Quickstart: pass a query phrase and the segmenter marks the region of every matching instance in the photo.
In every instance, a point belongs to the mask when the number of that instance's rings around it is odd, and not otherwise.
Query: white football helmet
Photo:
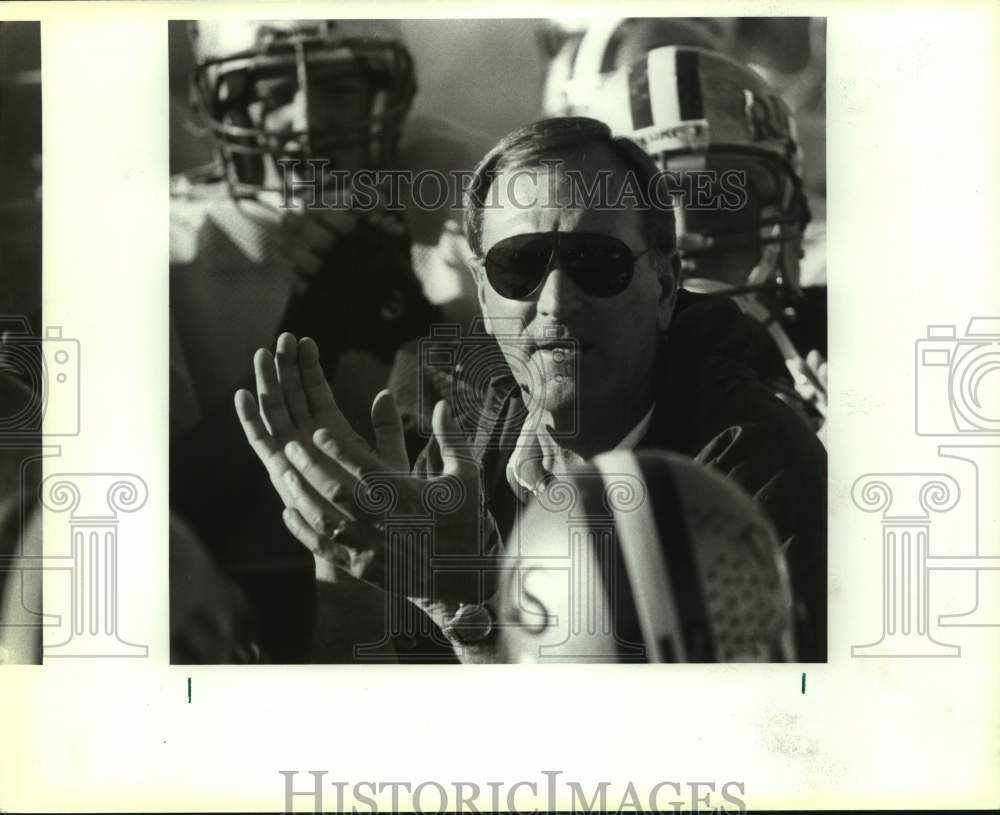
[[[726,25],[722,20],[707,18],[665,18],[553,19],[540,30],[539,42],[548,64],[543,95],[543,114],[547,116],[586,115],[594,93],[606,76],[617,68],[630,63],[651,49],[668,45],[695,46],[712,50],[722,49],[728,40]]]
[[[726,290],[733,293],[766,289],[798,291],[798,269],[803,231],[810,218],[801,178],[801,152],[793,118],[784,102],[754,70],[722,54],[692,47],[657,48],[607,77],[593,98],[589,114],[608,123],[615,134],[635,140],[657,163],[674,192],[674,210],[687,287],[699,291]]]

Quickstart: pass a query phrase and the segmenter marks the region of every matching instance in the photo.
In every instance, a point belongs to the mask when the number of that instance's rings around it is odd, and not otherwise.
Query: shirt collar
[[[650,425],[655,407],[655,402],[637,424],[613,449],[620,450],[633,450],[646,434]]]

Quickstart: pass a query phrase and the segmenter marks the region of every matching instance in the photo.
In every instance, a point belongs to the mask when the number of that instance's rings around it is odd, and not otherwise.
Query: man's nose
[[[577,286],[570,276],[560,265],[558,260],[551,268],[546,277],[539,292],[537,303],[537,310],[540,314],[559,317],[579,311],[582,307],[584,295]]]

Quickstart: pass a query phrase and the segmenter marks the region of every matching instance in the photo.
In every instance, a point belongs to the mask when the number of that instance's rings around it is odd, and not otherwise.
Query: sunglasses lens
[[[628,285],[633,275],[635,259],[628,247],[622,242],[610,236],[584,233],[549,233],[542,235],[520,235],[505,239],[494,245],[487,254],[485,264],[487,277],[492,287],[502,296],[509,299],[524,299],[536,290],[553,262],[558,263],[585,294],[597,297],[609,297],[621,293]]]
[[[545,237],[530,236],[531,240],[525,240],[526,236],[515,236],[499,242],[488,252],[485,263],[487,277],[492,287],[502,296],[509,299],[523,299],[535,291],[546,271],[552,252],[551,240]]]
[[[628,285],[633,274],[634,260],[632,253],[625,244],[609,236],[582,235],[577,239],[568,241],[560,250],[561,259],[577,286],[588,295],[599,297],[610,297],[621,293]]]

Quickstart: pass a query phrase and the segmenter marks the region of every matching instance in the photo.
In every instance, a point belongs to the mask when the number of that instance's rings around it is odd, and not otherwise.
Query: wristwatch
[[[481,644],[488,640],[494,633],[496,629],[496,615],[490,607],[485,604],[461,604],[452,618],[444,624],[442,631],[450,640],[459,645],[472,645]]]

